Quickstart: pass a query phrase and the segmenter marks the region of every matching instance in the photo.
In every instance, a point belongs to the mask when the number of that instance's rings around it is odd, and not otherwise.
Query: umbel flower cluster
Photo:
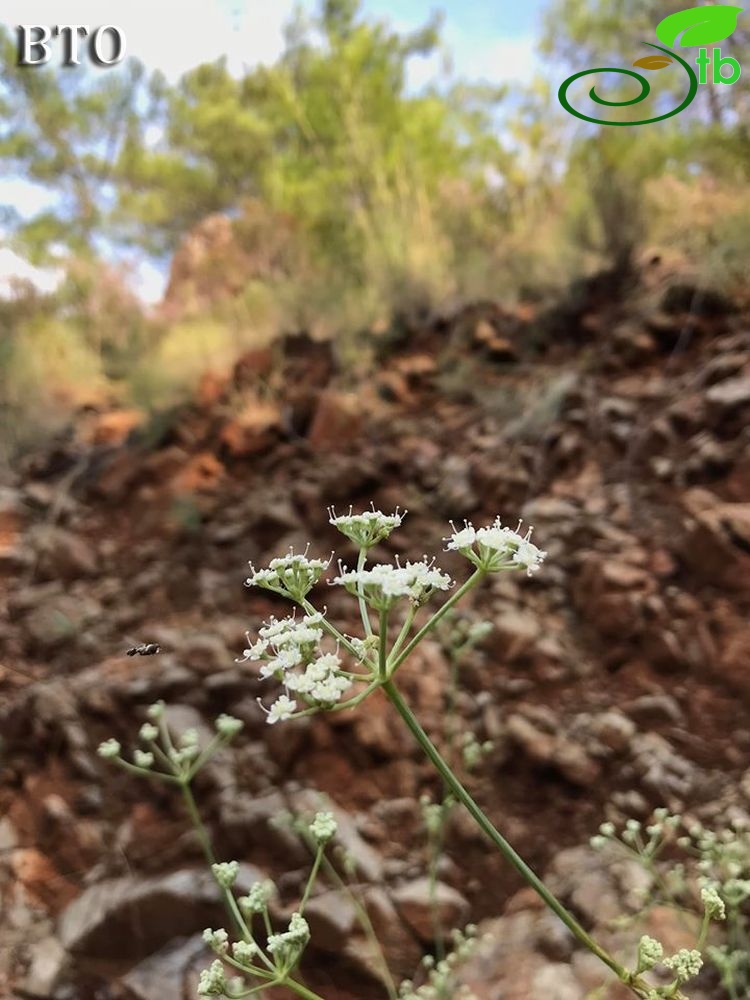
[[[332,713],[353,708],[377,690],[382,691],[444,783],[446,801],[463,806],[485,836],[568,928],[580,945],[588,949],[637,996],[651,1000],[664,996],[681,998],[680,985],[700,968],[701,952],[686,949],[664,959],[657,942],[642,940],[638,967],[630,971],[598,945],[502,835],[472,797],[426,733],[400,692],[396,674],[426,636],[435,630],[453,607],[490,574],[521,571],[532,577],[540,568],[547,554],[531,541],[532,531],[503,525],[498,518],[478,529],[468,521],[444,538],[446,550],[464,557],[472,571],[459,585],[431,559],[368,565],[369,550],[383,542],[400,526],[406,513],[385,514],[373,508],[361,513],[329,514],[330,523],[359,549],[354,567],[339,566],[327,582],[348,592],[357,602],[361,624],[360,636],[345,635],[310,599],[311,592],[328,574],[331,561],[292,551],[251,572],[246,585],[263,588],[296,604],[295,614],[266,622],[248,644],[241,661],[256,664],[259,678],[281,689],[268,707],[263,706],[269,725],[327,710]],[[236,999],[279,985],[308,1000],[323,1000],[298,979],[296,969],[311,935],[304,910],[323,861],[324,848],[336,831],[332,815],[320,813],[306,831],[315,858],[302,899],[282,930],[275,926],[268,908],[273,889],[262,883],[238,899],[233,892],[241,867],[235,862],[218,863],[192,795],[191,784],[198,770],[239,732],[243,723],[229,716],[218,717],[214,739],[202,747],[197,732],[171,733],[162,703],[152,706],[140,733],[142,744],[127,761],[117,740],[105,740],[99,751],[130,772],[178,786],[231,918],[235,931],[207,928],[204,938],[217,957],[201,978],[200,993]],[[427,983],[415,989],[405,982],[402,997],[443,997],[451,986],[453,965],[447,960],[437,963]],[[658,962],[675,977],[668,988],[654,987],[641,977]],[[707,918],[718,918],[727,895],[708,891],[702,896]],[[443,596],[437,610],[420,624],[418,619],[429,600]],[[470,747],[467,760],[477,760],[477,749]],[[465,949],[459,941],[458,960]]]
[[[461,553],[475,569],[473,574],[414,637],[410,639],[417,612],[435,595],[453,590],[455,582],[428,557],[415,561],[367,564],[368,550],[387,539],[402,523],[406,512],[384,513],[373,508],[368,511],[339,515],[329,508],[329,522],[360,549],[354,569],[338,563],[338,573],[329,580],[331,586],[342,587],[359,601],[364,636],[354,637],[341,634],[323,613],[312,607],[307,597],[329,568],[331,561],[308,557],[308,550],[273,559],[267,568],[253,570],[245,585],[266,589],[289,599],[303,610],[302,618],[273,619],[261,627],[256,642],[249,639],[242,661],[259,663],[259,677],[278,682],[283,689],[265,711],[269,725],[323,710],[339,711],[356,706],[371,692],[389,681],[420,639],[432,629],[447,610],[484,576],[509,570],[525,570],[530,576],[540,568],[546,553],[531,542],[532,528],[522,534],[520,523],[515,530],[502,525],[499,518],[478,530],[468,522],[445,538],[446,550]],[[389,648],[389,625],[398,616],[401,630]],[[332,648],[326,648],[323,640],[334,643]],[[342,654],[350,661],[346,666]]]
[[[207,928],[203,934],[203,940],[216,955],[216,959],[200,976],[198,991],[200,996],[244,997],[258,991],[259,987],[248,987],[248,980],[260,980],[262,984],[288,983],[300,995],[318,998],[290,978],[310,940],[310,927],[304,916],[304,910],[316,880],[326,846],[336,834],[337,826],[335,818],[328,812],[319,812],[305,831],[316,854],[299,907],[290,917],[284,931],[273,930],[270,908],[276,893],[274,884],[267,880],[254,883],[247,894],[236,897],[233,890],[239,874],[238,862],[215,863],[211,866],[215,879],[224,893],[237,929],[236,940],[232,941],[227,930]],[[227,966],[235,973],[228,975]]]
[[[339,702],[344,694],[352,687],[353,679],[342,670],[342,663],[337,651],[323,651],[320,644],[324,636],[323,616],[318,613],[302,617],[299,621],[292,617],[279,620],[273,619],[259,630],[259,639],[245,650],[242,660],[262,663],[258,672],[262,679],[275,679],[284,686],[285,691],[267,711],[267,721],[272,724],[290,717],[298,706],[289,693],[298,693],[308,705],[329,708]]]
[[[303,913],[318,877],[326,848],[337,834],[337,823],[331,811],[319,811],[311,822],[299,824],[314,860],[298,907],[287,921],[285,929],[275,928],[272,923],[271,904],[277,894],[275,886],[269,880],[255,881],[243,896],[236,893],[242,866],[236,861],[218,862],[215,858],[208,833],[201,820],[190,786],[198,771],[239,734],[243,726],[241,720],[221,714],[215,722],[215,736],[202,747],[199,734],[191,728],[177,733],[169,724],[168,713],[162,701],[149,706],[138,737],[148,749],[136,748],[130,760],[123,756],[120,743],[111,737],[99,746],[99,754],[130,773],[178,786],[233,926],[233,935],[223,928],[204,930],[203,940],[217,957],[201,974],[198,991],[200,996],[219,996],[235,1000],[258,991],[259,986],[248,986],[248,981],[270,987],[282,983],[309,1000],[323,1000],[292,978],[310,938],[310,929]]]
[[[592,846],[615,856],[619,853],[640,864],[647,876],[643,889],[644,913],[654,905],[675,907],[686,927],[696,926],[695,948],[681,948],[674,955],[666,955],[661,943],[648,936],[642,937],[638,952],[638,973],[652,970],[669,980],[666,985],[653,987],[646,995],[648,1000],[681,996],[681,986],[699,974],[705,963],[713,965],[730,997],[750,996],[750,956],[745,941],[746,916],[743,909],[750,898],[750,827],[743,817],[733,819],[731,826],[717,831],[706,829],[700,823],[662,809],[656,809],[650,822],[644,824],[630,818],[619,831],[611,821],[601,824],[598,834],[591,839]],[[724,945],[710,944],[712,925],[720,922],[725,926]],[[679,860],[678,849],[684,850],[684,861]],[[692,914],[695,919],[692,923],[685,919]]]
[[[459,586],[430,559],[368,565],[368,553],[401,525],[406,512],[386,514],[374,509],[360,513],[329,514],[330,522],[360,551],[354,568],[340,567],[328,582],[356,598],[362,627],[361,636],[346,635],[310,601],[311,591],[326,575],[332,561],[292,552],[253,572],[246,582],[289,599],[297,608],[291,616],[266,622],[248,645],[240,661],[256,664],[261,679],[282,688],[269,707],[262,706],[270,725],[318,712],[350,710],[380,688],[442,780],[444,795],[441,804],[424,803],[426,825],[433,839],[439,842],[448,809],[463,806],[480,830],[583,946],[595,955],[634,995],[645,1000],[686,1000],[681,987],[701,972],[705,952],[732,997],[750,995],[750,969],[746,946],[708,946],[709,924],[726,920],[728,941],[747,941],[743,907],[750,898],[750,833],[737,827],[715,834],[696,825],[675,841],[698,857],[699,878],[658,878],[660,895],[675,890],[675,904],[683,908],[686,897],[697,892],[703,917],[696,945],[667,956],[660,941],[646,935],[640,939],[635,967],[629,970],[599,945],[512,847],[471,796],[404,700],[396,681],[397,672],[426,636],[447,624],[453,607],[488,575],[509,571],[538,572],[547,554],[531,542],[532,530],[503,526],[498,518],[479,529],[467,521],[444,539],[446,551],[462,555],[473,570]],[[275,890],[270,882],[255,882],[243,896],[234,893],[242,871],[237,861],[217,862],[190,788],[198,771],[241,732],[242,721],[220,714],[212,737],[204,742],[196,730],[172,731],[164,703],[151,705],[139,733],[141,744],[126,758],[117,739],[104,740],[98,752],[131,773],[178,787],[231,920],[233,930],[207,928],[203,938],[216,957],[200,978],[200,994],[237,1000],[281,985],[305,1000],[324,1000],[301,981],[296,971],[311,936],[305,909],[321,870],[332,880],[337,872],[323,852],[337,832],[333,814],[321,811],[301,832],[314,860],[297,909],[280,922],[271,911]],[[619,835],[611,822],[602,825],[593,846],[624,851],[655,877],[661,851],[674,840],[680,818],[658,809],[648,826],[631,819]],[[462,996],[454,971],[473,946],[473,929],[466,934],[456,936],[452,953],[424,966],[429,974],[419,987],[407,981],[389,993],[405,1000],[436,1000]],[[454,656],[482,640],[486,627],[479,623],[454,640]],[[478,764],[485,747],[470,737],[460,745],[466,770]],[[420,626],[417,619],[428,601],[445,594],[437,610]],[[370,921],[362,920],[365,935],[374,933]]]

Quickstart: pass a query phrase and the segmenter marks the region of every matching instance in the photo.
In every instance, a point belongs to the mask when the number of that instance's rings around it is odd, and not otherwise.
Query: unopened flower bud
[[[110,738],[100,744],[97,751],[100,756],[106,759],[112,759],[119,756],[121,749],[121,745],[115,738]]]

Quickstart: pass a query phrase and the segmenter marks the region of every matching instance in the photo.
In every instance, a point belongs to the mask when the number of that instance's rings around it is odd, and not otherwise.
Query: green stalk
[[[185,782],[180,782],[181,790],[186,808],[197,835],[203,851],[209,866],[216,864],[217,860],[214,853],[209,835],[202,821],[194,798],[189,784]]]
[[[140,767],[118,757],[114,759],[116,764],[125,770],[139,777],[155,778],[171,784],[179,783],[179,779],[173,775]]]
[[[389,1000],[397,1000],[397,991],[385,955],[370,918],[365,905],[358,896],[353,886],[345,881],[331,862],[324,855],[323,866],[328,875],[341,891],[346,893],[354,906],[360,925],[376,956],[380,965]]]
[[[207,763],[222,746],[225,742],[221,735],[215,735],[207,746],[196,759],[189,768],[185,776],[185,781],[191,781],[202,767]]]
[[[360,614],[366,637],[372,636],[373,632],[368,609],[362,591],[362,586],[358,582],[357,591]],[[363,547],[360,550],[357,565],[357,572],[361,572],[364,568],[367,556],[367,549]]]
[[[698,942],[696,945],[696,949],[702,952],[708,936],[711,919],[707,911],[705,912],[703,918],[699,934]]]
[[[299,907],[299,913],[303,915],[313,887],[317,878],[324,852],[324,848],[320,845],[317,849],[314,860],[302,898]]]
[[[358,659],[358,654],[352,644],[327,618],[323,617],[321,623],[322,627],[356,659]],[[318,613],[314,606],[306,599],[301,602],[301,606],[309,616]]]
[[[209,866],[216,864],[216,859],[208,832],[203,823],[188,781],[182,781],[181,788],[184,802]],[[257,944],[240,911],[234,895],[230,889],[219,886],[225,906],[237,930],[244,940]],[[272,964],[267,958],[261,949],[259,949],[261,958],[269,968],[273,968]]]
[[[387,647],[388,625],[388,610],[381,610],[379,618],[379,645],[378,670],[380,679],[385,680],[387,676]]]
[[[283,980],[283,985],[284,985],[299,996],[305,998],[305,1000],[325,1000],[325,999],[302,984],[290,979]]]
[[[405,648],[390,665],[390,676],[392,676],[399,667],[415,649],[426,635],[431,631],[448,611],[471,589],[486,575],[484,570],[477,568],[458,590],[450,597],[415,635]]]
[[[407,636],[416,615],[418,609],[412,603],[406,616],[402,627],[396,640],[391,649],[390,658],[395,657]]]
[[[423,751],[457,800],[463,804],[482,831],[538,894],[549,908],[560,918],[578,941],[594,954],[639,996],[645,996],[649,987],[621,965],[593,939],[498,831],[454,774],[431,741],[406,703],[392,680],[383,683],[383,689]]]

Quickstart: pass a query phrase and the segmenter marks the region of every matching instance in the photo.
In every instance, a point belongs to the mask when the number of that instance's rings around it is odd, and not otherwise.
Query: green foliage
[[[374,280],[381,290],[399,292],[415,283],[416,293],[438,287],[450,269],[450,247],[438,216],[452,179],[483,190],[483,170],[502,161],[502,150],[487,126],[497,93],[463,88],[446,98],[433,93],[415,97],[405,92],[408,60],[432,52],[439,41],[435,21],[406,36],[362,18],[359,2],[323,2],[319,15],[308,22],[299,15],[289,28],[287,50],[274,67],[257,67],[235,78],[222,60],[195,68],[171,88],[157,73],[149,80],[142,66],[130,59],[128,72],[96,76],[15,69],[13,47],[7,33],[1,39],[8,111],[0,138],[0,155],[9,167],[59,189],[65,203],[19,226],[19,233],[35,253],[59,240],[79,250],[91,247],[94,236],[138,244],[155,253],[172,249],[187,229],[214,211],[237,213],[248,196],[260,196],[271,209],[293,217],[326,278],[326,269],[343,271],[354,284]]]
[[[32,312],[0,340],[0,412],[4,429],[0,442],[0,458],[8,459],[20,451],[39,443],[66,424],[70,410],[80,403],[95,398],[103,389],[105,384],[98,359],[79,330],[72,324],[46,316],[43,305],[34,309],[27,307]]]
[[[29,220],[16,220],[18,232],[31,259],[39,261],[49,256],[51,244],[60,243],[82,253],[92,251],[94,237],[101,232],[110,214],[106,206],[107,187],[113,183],[117,160],[127,136],[149,119],[140,109],[146,88],[145,70],[137,60],[129,59],[123,71],[116,74],[99,74],[92,80],[87,74],[58,72],[50,68],[38,68],[31,72],[17,66],[15,46],[8,32],[0,27],[0,64],[3,70],[0,98],[0,156],[7,169],[47,186],[59,196],[59,209],[43,211]]]
[[[148,410],[168,408],[177,404],[194,390],[201,376],[209,370],[221,370],[229,366],[245,344],[237,339],[228,326],[209,319],[187,321],[173,325],[142,357],[129,373],[128,379],[129,393],[134,403]]]
[[[601,129],[598,133],[577,143],[570,157],[568,187],[572,194],[567,213],[568,222],[574,243],[586,251],[598,254],[619,270],[627,270],[631,267],[635,250],[643,242],[646,232],[646,207],[644,201],[644,183],[660,160],[660,150],[648,142],[634,143],[619,129]]]

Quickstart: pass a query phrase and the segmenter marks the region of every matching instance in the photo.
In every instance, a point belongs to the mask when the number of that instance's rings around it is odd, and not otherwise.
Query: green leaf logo
[[[726,5],[698,7],[676,12],[666,17],[657,25],[656,32],[657,37],[664,45],[672,47],[679,41],[680,47],[712,45],[729,37],[736,28],[737,16],[744,8]]]

